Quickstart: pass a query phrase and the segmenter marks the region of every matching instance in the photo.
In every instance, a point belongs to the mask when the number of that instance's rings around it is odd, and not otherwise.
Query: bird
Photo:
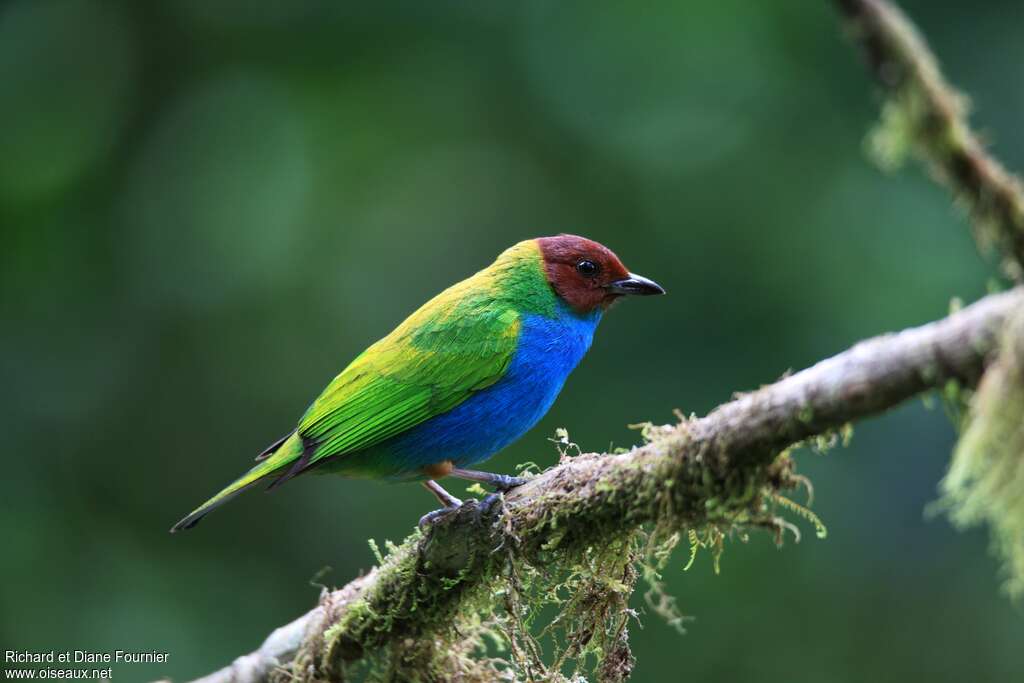
[[[588,351],[599,322],[611,305],[625,296],[665,294],[656,282],[628,271],[617,256],[605,245],[577,235],[564,234],[521,241],[502,252],[491,265],[438,294],[347,365],[309,406],[294,429],[258,454],[255,466],[175,524],[171,533],[194,527],[205,515],[252,487],[267,483],[272,490],[301,474],[310,473],[422,483],[444,507],[421,517],[420,525],[428,524],[463,504],[436,481],[447,476],[486,484],[503,493],[525,482],[524,478],[471,469],[523,436],[549,411],[567,378]],[[489,505],[497,493],[484,500]]]

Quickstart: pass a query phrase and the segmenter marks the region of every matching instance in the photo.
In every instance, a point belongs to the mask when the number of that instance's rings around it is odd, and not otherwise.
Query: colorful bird
[[[528,431],[549,410],[568,376],[587,351],[604,310],[624,295],[659,295],[665,292],[656,282],[628,272],[614,253],[599,243],[571,234],[522,241],[503,252],[490,266],[440,293],[352,361],[308,408],[295,429],[259,454],[257,465],[173,526],[172,532],[192,527],[213,509],[259,483],[269,481],[272,489],[304,472],[405,481],[421,481],[445,507],[423,517],[423,524],[462,503],[434,480],[449,476],[485,483],[503,492],[524,482],[521,478],[466,469],[487,459]]]

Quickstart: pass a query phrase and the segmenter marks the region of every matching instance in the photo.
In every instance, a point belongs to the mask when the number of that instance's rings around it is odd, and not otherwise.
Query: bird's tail
[[[302,449],[301,439],[294,434],[274,445],[278,446],[274,452],[261,454],[261,459],[254,467],[190,513],[171,528],[171,533],[192,528],[208,513],[232,499],[239,494],[266,479],[280,477],[283,469],[287,468],[301,455]]]

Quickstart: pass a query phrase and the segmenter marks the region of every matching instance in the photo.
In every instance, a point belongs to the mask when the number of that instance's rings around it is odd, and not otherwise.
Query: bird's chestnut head
[[[588,313],[598,309],[605,309],[621,297],[627,295],[658,295],[666,293],[663,288],[651,280],[629,272],[614,253],[602,244],[579,236],[563,234],[556,236],[537,239],[547,279],[556,293],[577,312]]]

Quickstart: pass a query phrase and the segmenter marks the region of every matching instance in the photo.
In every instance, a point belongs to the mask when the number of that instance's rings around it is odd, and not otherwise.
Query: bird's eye
[[[598,273],[600,269],[598,265],[592,261],[583,259],[576,264],[576,270],[582,275],[586,277],[592,277]]]

